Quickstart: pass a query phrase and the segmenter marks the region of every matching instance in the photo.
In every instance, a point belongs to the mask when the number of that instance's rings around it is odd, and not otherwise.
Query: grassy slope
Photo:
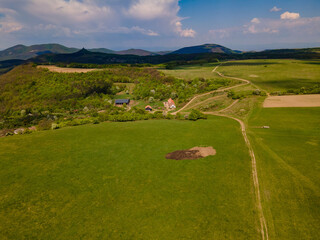
[[[266,91],[271,92],[292,89],[298,89],[302,87],[310,87],[320,82],[320,61],[315,60],[313,61],[287,60],[247,60],[245,61],[237,61],[228,63],[219,67],[218,71],[228,76],[244,78],[261,87]]]
[[[268,224],[270,239],[320,239],[319,229],[320,221],[320,183],[319,178],[320,154],[319,150],[320,140],[320,108],[277,108],[264,109],[258,108],[252,115],[249,121],[249,134],[256,154],[264,209]],[[269,125],[270,129],[253,128],[264,125]]]
[[[160,70],[166,74],[166,75],[170,75],[175,77],[180,78],[191,80],[195,78],[202,77],[208,79],[212,78],[216,78],[218,76],[216,73],[212,73],[212,70],[219,64],[217,63],[207,63],[209,64],[197,65],[190,65],[180,66],[176,68],[173,70],[168,70],[162,69]]]
[[[254,207],[254,196],[252,190],[251,169],[249,157],[237,122],[223,118],[211,117],[209,119],[195,122],[158,120],[123,123],[107,123],[69,128],[53,131],[38,132],[33,134],[0,139],[0,224],[0,238],[5,239],[81,239],[250,239],[258,239],[257,222]],[[217,149],[217,155],[200,160],[178,161],[164,159],[165,153],[200,145],[210,145]]]

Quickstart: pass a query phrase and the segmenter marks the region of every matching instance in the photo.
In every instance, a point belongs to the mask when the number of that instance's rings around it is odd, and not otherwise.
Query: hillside
[[[110,49],[104,48],[91,48],[93,49],[89,49],[88,51],[95,52],[105,53],[110,54],[115,54],[116,52]]]
[[[157,54],[152,52],[141,49],[127,49],[129,50],[118,51],[114,52],[117,54],[124,55],[131,55],[146,56],[157,55]]]
[[[0,52],[0,61],[12,60],[13,59],[26,60],[40,55],[52,53],[57,54],[62,54],[75,53],[81,49],[75,48],[71,48],[58,44],[41,44],[39,45],[33,45],[29,46],[21,45],[17,45],[4,50]],[[119,51],[115,51],[110,49],[104,48],[92,48],[87,51],[94,52],[110,54],[129,55],[146,56],[159,55],[155,53],[141,49],[131,49]]]
[[[69,48],[59,44],[41,44],[39,45],[26,46],[24,45],[17,45],[2,51],[0,51],[0,61],[6,60],[17,59],[25,60],[34,57],[44,54],[49,53],[72,53],[78,51],[78,49],[74,48]]]
[[[236,52],[230,49],[220,45],[214,44],[203,44],[205,45],[194,46],[182,48],[178,50],[172,52],[169,54],[187,54],[204,53],[221,53],[232,54],[236,53]]]

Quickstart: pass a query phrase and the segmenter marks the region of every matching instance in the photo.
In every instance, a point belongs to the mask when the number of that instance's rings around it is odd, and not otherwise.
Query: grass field
[[[192,80],[192,79],[200,77],[208,79],[218,77],[217,73],[212,73],[212,70],[220,63],[207,63],[209,64],[197,65],[185,65],[177,67],[172,70],[158,69],[167,75],[170,75],[178,78],[182,78],[188,80]]]
[[[264,210],[268,226],[270,239],[320,239],[320,234],[319,230],[320,222],[320,181],[319,177],[320,159],[320,108],[268,108],[270,109],[257,108],[253,112],[249,121],[249,135],[257,157],[259,178]],[[270,126],[270,129],[255,128],[264,125]]]
[[[320,82],[320,61],[314,60],[315,61],[289,60],[246,60],[240,61],[229,62],[220,66],[217,70],[227,76],[240,77],[248,80],[269,92],[282,91],[292,89],[299,89],[302,87],[311,87]]]
[[[106,123],[68,128],[52,131],[37,132],[32,134],[4,138],[0,139],[0,239],[259,239],[258,220],[255,211],[250,159],[237,122],[219,117],[209,117],[209,119],[195,122],[187,121],[154,120],[124,123]],[[201,145],[212,146],[217,150],[217,155],[198,160],[175,161],[164,159],[165,153]]]

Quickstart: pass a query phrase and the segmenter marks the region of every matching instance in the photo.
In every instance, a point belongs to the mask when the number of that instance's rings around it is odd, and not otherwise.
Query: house
[[[130,99],[116,99],[115,101],[115,105],[123,105],[125,103],[127,105],[129,105],[130,101]]]
[[[176,108],[176,106],[173,100],[170,98],[168,101],[168,107],[171,109]]]
[[[153,110],[151,106],[149,105],[148,104],[145,108],[146,111],[152,111]]]

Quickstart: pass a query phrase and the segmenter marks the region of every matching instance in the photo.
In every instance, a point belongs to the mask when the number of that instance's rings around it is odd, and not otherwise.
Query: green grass
[[[207,63],[209,64],[197,65],[188,65],[180,66],[172,70],[159,69],[159,70],[167,75],[168,75],[189,80],[200,77],[207,79],[213,78],[217,78],[219,76],[215,73],[212,73],[212,70],[220,63]]]
[[[217,117],[209,117],[209,119],[195,122],[183,121],[154,120],[124,123],[106,123],[68,128],[52,131],[37,132],[32,134],[4,138],[0,139],[0,239],[259,239],[258,220],[255,210],[250,158],[238,125],[234,120]],[[217,150],[217,155],[197,160],[178,161],[164,159],[165,154],[172,151],[201,145],[212,146]]]
[[[265,109],[257,108],[253,113],[249,121],[249,135],[256,154],[257,160],[258,171],[264,210],[269,230],[269,239],[320,239],[320,234],[319,230],[320,222],[320,181],[319,177],[320,157],[320,108],[271,108]],[[256,128],[265,125],[271,126],[267,129]]]
[[[246,60],[242,61],[235,61],[224,64],[218,68],[218,71],[228,76],[238,77],[247,79],[265,90],[269,92],[281,91],[291,89],[299,89],[302,87],[311,87],[320,82],[320,61],[314,60],[315,61],[297,60]]]

